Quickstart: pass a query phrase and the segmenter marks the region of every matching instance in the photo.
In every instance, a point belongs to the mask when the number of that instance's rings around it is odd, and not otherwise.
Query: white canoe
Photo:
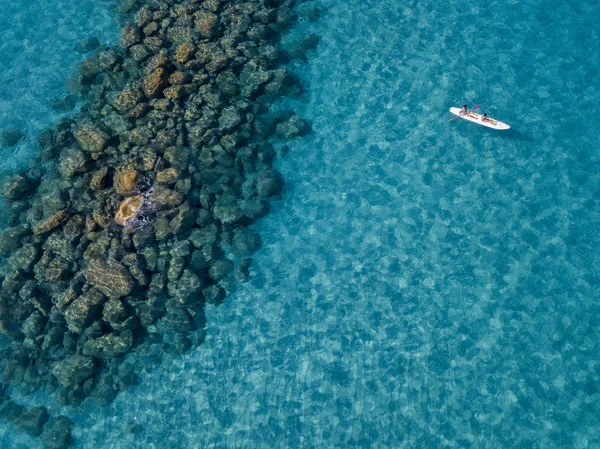
[[[507,124],[492,118],[488,118],[486,121],[482,121],[482,114],[478,114],[473,112],[466,114],[461,114],[460,112],[461,108],[453,107],[449,109],[451,113],[461,118],[475,123],[480,125],[499,130],[505,130],[510,129],[510,126]]]

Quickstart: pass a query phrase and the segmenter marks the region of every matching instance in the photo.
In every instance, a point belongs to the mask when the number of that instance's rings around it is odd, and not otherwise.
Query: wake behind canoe
[[[453,114],[465,120],[471,121],[471,122],[494,129],[501,130],[507,130],[511,127],[507,124],[495,119],[489,118],[485,121],[482,120],[482,115],[472,112],[465,114],[461,115],[460,112],[461,109],[456,107],[451,107],[449,111]]]

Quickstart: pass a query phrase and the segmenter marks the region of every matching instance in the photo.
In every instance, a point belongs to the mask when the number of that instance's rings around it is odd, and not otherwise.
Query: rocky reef
[[[280,48],[279,38],[297,20],[293,0],[226,0],[184,1],[164,0],[141,5],[122,1],[127,23],[115,48],[98,46],[79,66],[79,74],[69,82],[70,89],[83,100],[81,113],[42,133],[38,139],[39,157],[31,169],[5,179],[0,190],[7,202],[6,225],[0,236],[0,331],[12,341],[1,353],[3,381],[27,394],[44,387],[64,404],[75,405],[89,397],[104,405],[112,400],[120,389],[135,383],[135,369],[124,360],[127,353],[159,344],[166,350],[182,352],[202,343],[206,304],[222,304],[233,277],[246,281],[252,253],[262,245],[260,237],[247,227],[268,212],[270,199],[279,195],[284,187],[282,176],[272,167],[276,155],[270,139],[299,137],[308,131],[308,125],[294,113],[268,114],[268,103],[301,90],[283,63],[302,58]],[[70,422],[37,410],[21,420],[49,437],[47,447],[65,447],[69,444]],[[315,48],[315,36],[306,39],[305,50]],[[26,412],[16,410],[14,423]]]

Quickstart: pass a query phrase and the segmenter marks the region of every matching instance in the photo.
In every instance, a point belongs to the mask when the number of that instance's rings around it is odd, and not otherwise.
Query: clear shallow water
[[[323,39],[309,63],[297,69],[308,90],[300,102],[285,102],[312,122],[313,134],[292,143],[289,155],[279,162],[288,186],[283,199],[256,227],[266,243],[255,257],[252,280],[232,294],[223,306],[209,309],[207,344],[182,358],[164,359],[162,367],[144,375],[139,386],[122,393],[110,407],[74,411],[76,448],[200,448],[345,447],[600,448],[597,422],[600,417],[598,349],[600,318],[598,307],[599,185],[598,122],[586,121],[600,99],[595,87],[598,82],[598,34],[594,30],[600,11],[592,2],[489,2],[484,6],[462,3],[353,1],[313,3],[329,9],[319,22],[299,26],[289,40],[314,31]],[[458,120],[449,123],[448,108],[465,102],[482,104],[482,110],[512,125],[514,130],[502,134]],[[143,429],[135,435],[128,430],[135,421]]]
[[[26,136],[16,147],[0,147],[0,157],[5,161],[0,168],[2,173],[23,165],[34,152],[35,139],[41,130],[54,125],[66,112],[52,109],[52,99],[68,95],[66,80],[77,72],[76,63],[84,57],[73,49],[82,39],[95,36],[102,44],[112,43],[118,36],[114,15],[108,11],[109,2],[86,0],[79,1],[71,0],[48,1],[44,0],[22,0],[15,2],[5,0],[0,3],[0,57],[0,132],[8,127],[22,130]]]

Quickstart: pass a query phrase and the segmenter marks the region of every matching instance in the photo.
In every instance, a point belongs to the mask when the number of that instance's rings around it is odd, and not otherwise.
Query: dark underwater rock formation
[[[293,0],[276,1],[194,0],[150,3],[139,8],[126,25],[116,48],[100,47],[78,66],[80,74],[70,81],[70,87],[83,101],[80,115],[63,120],[38,138],[40,164],[5,180],[0,191],[7,200],[7,227],[0,235],[0,329],[13,343],[0,354],[4,366],[3,379],[28,394],[43,386],[55,391],[62,404],[77,404],[89,396],[102,405],[112,401],[119,390],[136,383],[135,366],[121,364],[128,351],[158,341],[167,350],[182,352],[204,341],[205,304],[222,304],[233,276],[245,282],[249,276],[250,257],[261,245],[260,235],[246,227],[269,212],[269,200],[282,194],[284,179],[272,165],[276,154],[269,139],[302,136],[310,127],[291,111],[264,118],[265,104],[294,89],[294,78],[279,62],[278,38],[294,21]],[[41,410],[26,412],[4,402],[6,413],[15,415],[24,431],[41,436],[46,447],[59,448],[69,445],[71,421],[64,417],[51,418]],[[92,41],[77,46],[82,52],[98,45]],[[303,45],[312,49],[317,41],[310,37]]]

